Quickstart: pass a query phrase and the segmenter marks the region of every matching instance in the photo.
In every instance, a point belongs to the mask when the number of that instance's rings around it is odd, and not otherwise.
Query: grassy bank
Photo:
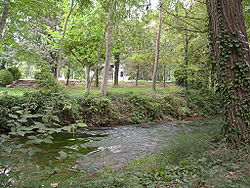
[[[133,161],[121,168],[117,169],[107,169],[95,173],[79,172],[72,172],[72,174],[65,175],[63,179],[55,174],[46,180],[41,181],[35,178],[27,179],[21,187],[38,187],[42,185],[49,187],[52,182],[57,182],[60,188],[68,187],[101,188],[123,188],[163,187],[223,187],[227,188],[232,187],[249,187],[250,183],[249,173],[250,171],[250,163],[249,148],[245,148],[240,150],[231,149],[222,142],[218,142],[220,135],[221,121],[217,119],[201,120],[191,124],[185,125],[181,131],[171,136],[170,141],[158,154],[144,157]]]
[[[4,95],[0,96],[0,121],[2,130],[7,130],[11,128],[11,122],[21,118],[22,120],[21,124],[31,126],[36,122],[46,123],[49,127],[67,125],[79,122],[87,124],[89,126],[107,126],[129,124],[133,124],[164,121],[179,120],[194,116],[210,116],[218,113],[218,98],[212,91],[206,90],[184,90],[174,86],[167,91],[137,93],[125,92],[110,93],[107,97],[96,94],[91,94],[73,95],[67,91],[54,92],[50,91],[35,91],[26,93],[22,96],[8,95]]]

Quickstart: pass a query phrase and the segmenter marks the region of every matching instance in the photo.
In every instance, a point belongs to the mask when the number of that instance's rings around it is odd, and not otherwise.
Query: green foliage
[[[190,89],[197,89],[208,88],[209,86],[210,81],[209,80],[209,73],[208,69],[204,63],[200,63],[196,62],[197,63],[189,63],[189,65],[182,65],[177,68],[176,69],[174,73],[175,81],[176,79],[176,84]]]
[[[190,115],[195,112],[192,112],[191,109],[188,104],[186,98],[183,97],[179,94],[174,95],[168,94],[164,94],[163,99],[166,105],[163,108],[162,106],[162,111],[165,111],[165,113],[170,115],[173,117],[178,118],[182,118],[190,116]]]
[[[250,136],[249,138],[250,126],[250,88],[249,75],[250,69],[248,61],[249,61],[249,54],[248,56],[249,46],[246,41],[248,37],[241,34],[245,32],[243,27],[241,27],[241,31],[234,29],[230,30],[227,21],[222,13],[223,6],[221,6],[222,2],[219,1],[214,4],[215,8],[218,13],[215,19],[209,16],[210,26],[209,24],[210,30],[209,37],[211,41],[211,52],[216,53],[211,55],[211,61],[213,65],[215,74],[215,81],[217,86],[217,90],[220,95],[221,101],[221,105],[223,109],[224,119],[224,132],[229,142],[230,142],[236,146],[240,146],[242,144],[249,144]],[[213,30],[216,26],[220,30]],[[212,3],[208,8],[211,9]],[[241,25],[245,25],[244,21]],[[244,15],[238,15],[239,17]]]
[[[22,75],[21,70],[17,67],[12,67],[8,68],[8,71],[12,73],[14,80],[16,80],[20,79]]]
[[[59,84],[52,73],[51,72],[48,66],[46,65],[42,65],[40,71],[35,73],[35,76],[34,76],[37,82],[37,86],[40,88],[45,89],[49,89],[56,90],[60,89],[60,85]]]
[[[7,187],[12,186],[13,182],[13,178],[17,179],[20,175],[20,170],[19,166],[29,162],[34,154],[42,150],[36,146],[40,145],[41,143],[52,144],[53,140],[52,134],[64,131],[70,131],[70,127],[51,128],[58,126],[59,118],[55,115],[50,113],[42,114],[37,113],[32,115],[29,110],[23,109],[15,106],[11,108],[11,113],[8,114],[9,118],[7,122],[9,127],[11,127],[11,131],[7,134],[0,134],[0,141],[0,186]],[[66,154],[62,150],[57,158],[60,159],[65,159]],[[20,144],[17,144],[17,140],[21,137],[25,137],[26,141]]]
[[[188,102],[191,109],[201,115],[208,116],[215,115],[219,113],[220,109],[219,99],[219,95],[214,92],[213,90],[209,89],[202,89],[200,90],[187,90],[185,93],[185,98],[188,99]]]
[[[6,87],[4,86],[11,84],[12,84],[13,80],[14,82],[13,76],[10,71],[3,69],[4,70],[0,70],[0,86]]]
[[[187,74],[185,69],[183,68],[178,68],[180,69],[176,69],[174,74],[176,82],[176,84],[181,86],[186,87],[187,85]]]
[[[138,123],[142,122],[146,120],[151,121],[158,119],[161,120],[163,117],[163,113],[160,109],[160,108],[162,105],[156,100],[155,100],[150,96],[145,96],[135,95],[131,95],[133,96],[129,96],[128,101],[131,105],[132,104],[133,109],[134,109],[132,113],[132,121]]]
[[[59,119],[56,126],[61,126],[70,123],[75,123],[75,128],[85,124],[90,125],[104,125],[131,124],[174,119],[181,119],[195,115],[199,115],[206,116],[218,114],[218,104],[216,95],[210,91],[187,91],[183,93],[170,93],[146,94],[142,95],[138,94],[126,94],[120,95],[116,94],[106,97],[94,94],[71,96],[62,92],[47,91],[30,92],[21,97],[10,96],[6,95],[0,97],[0,113],[1,129],[10,129],[9,125],[6,123],[9,118],[9,114],[13,113],[13,108],[17,108],[20,110],[28,110],[35,121],[42,121],[46,119],[35,117],[35,114],[39,114],[47,117],[47,121],[53,121],[53,117],[57,116]]]
[[[0,96],[0,120],[1,124],[0,126],[0,130],[5,131],[11,129],[12,124],[8,123],[8,121],[11,117],[10,116],[15,117],[21,118],[18,113],[25,111],[28,113],[29,121],[23,123],[27,126],[31,126],[33,121],[43,122],[47,127],[60,127],[67,124],[75,122],[78,117],[78,106],[75,100],[71,98],[63,93],[56,93],[52,91],[39,91],[37,92],[33,92],[27,93],[23,96],[20,97],[4,95],[5,96]],[[54,124],[50,124],[51,121]]]

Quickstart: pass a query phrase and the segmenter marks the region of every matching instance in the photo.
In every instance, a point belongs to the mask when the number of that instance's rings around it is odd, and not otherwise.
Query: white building
[[[121,61],[119,66],[118,81],[128,81],[129,79],[129,77],[126,72],[126,63],[123,61]],[[115,70],[114,65],[114,63],[111,63],[110,67],[110,71],[109,80],[112,81],[114,80],[114,75],[115,73],[114,68]]]

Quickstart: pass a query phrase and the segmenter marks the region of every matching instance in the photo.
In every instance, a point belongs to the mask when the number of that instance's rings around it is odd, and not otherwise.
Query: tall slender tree
[[[9,10],[9,0],[4,0],[4,5],[1,18],[0,27],[0,37],[2,37],[5,25],[6,25],[6,22]]]
[[[107,95],[108,82],[109,72],[111,56],[112,44],[113,36],[112,38],[113,28],[113,17],[114,11],[112,7],[110,7],[109,12],[109,20],[107,26],[107,31],[106,36],[107,34],[106,51],[105,62],[104,66],[104,70],[102,86],[101,91],[103,95]]]
[[[163,4],[163,0],[159,0],[159,19],[157,35],[156,43],[156,47],[154,67],[152,81],[152,89],[155,90],[156,90],[157,73],[158,69],[158,65],[160,50],[160,40],[161,36],[162,22],[162,18],[163,10],[162,8]]]

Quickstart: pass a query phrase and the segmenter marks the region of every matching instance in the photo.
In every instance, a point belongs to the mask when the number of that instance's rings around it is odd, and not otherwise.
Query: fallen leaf
[[[236,174],[236,172],[230,171],[229,174],[232,175]]]
[[[54,188],[55,188],[60,184],[58,183],[51,183],[51,187]]]

